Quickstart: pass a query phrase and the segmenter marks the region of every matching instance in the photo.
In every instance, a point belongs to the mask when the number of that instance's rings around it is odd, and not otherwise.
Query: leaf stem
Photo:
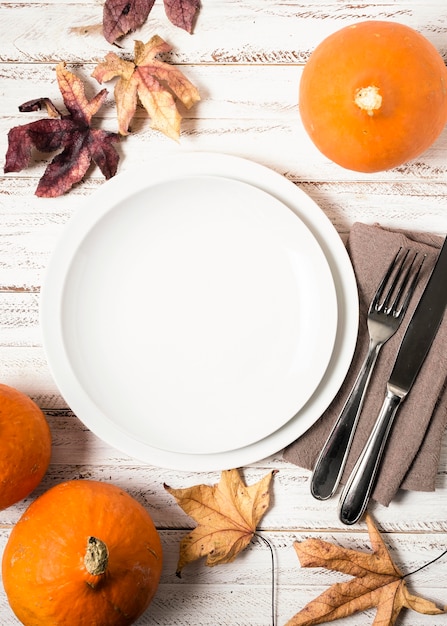
[[[442,553],[432,560],[425,564],[421,566],[415,570],[404,575],[403,575],[402,579],[410,576],[431,565],[435,562],[440,559],[446,554],[447,554],[447,550],[444,550]]]
[[[276,626],[275,611],[275,558],[274,551],[272,543],[258,532],[253,535],[263,541],[270,551],[271,557],[271,571],[272,575],[271,594],[271,612],[272,626]]]

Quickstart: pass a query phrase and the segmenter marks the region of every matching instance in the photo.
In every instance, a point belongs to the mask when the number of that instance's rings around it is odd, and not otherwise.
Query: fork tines
[[[375,296],[371,304],[376,310],[382,310],[385,312],[392,312],[393,316],[397,317],[405,310],[413,293],[426,255],[423,255],[422,259],[411,278],[411,272],[419,253],[415,252],[409,259],[410,250],[402,251],[402,246],[396,254],[380,284]],[[386,286],[391,282],[391,284],[387,291],[386,295],[382,302],[380,301]],[[404,264],[408,264],[407,265],[404,272]],[[406,296],[403,298],[404,292]]]

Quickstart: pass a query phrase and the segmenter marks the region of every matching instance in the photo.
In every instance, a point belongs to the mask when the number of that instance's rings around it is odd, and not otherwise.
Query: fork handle
[[[371,340],[367,354],[351,391],[340,414],[329,435],[319,455],[314,468],[311,480],[311,493],[316,499],[325,500],[332,496],[338,486],[344,469],[367,389],[382,343],[375,342]]]
[[[359,458],[356,463],[340,497],[339,513],[340,519],[344,524],[353,524],[359,520],[365,511],[374,485],[385,447],[397,411],[404,398],[388,389],[382,407],[372,431]]]

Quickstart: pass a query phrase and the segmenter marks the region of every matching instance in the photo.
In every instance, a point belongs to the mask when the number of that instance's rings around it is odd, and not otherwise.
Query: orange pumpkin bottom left
[[[162,548],[158,533],[148,512],[132,497],[114,485],[88,480],[74,480],[53,487],[33,502],[14,527],[4,551],[2,565],[3,583],[11,607],[18,618],[26,626],[130,626],[147,609],[158,587],[162,566]]]

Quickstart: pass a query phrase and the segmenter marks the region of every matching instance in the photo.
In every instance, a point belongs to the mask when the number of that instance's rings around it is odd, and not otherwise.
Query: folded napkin
[[[284,450],[283,455],[285,460],[311,470],[324,443],[348,396],[367,351],[369,339],[366,322],[370,302],[385,271],[400,246],[427,254],[416,290],[400,329],[381,349],[365,400],[356,433],[342,479],[342,484],[346,480],[368,437],[385,397],[386,383],[390,375],[401,340],[411,316],[425,286],[443,242],[443,238],[425,233],[402,231],[393,231],[379,226],[356,223],[352,227],[347,244],[347,249],[353,265],[358,285],[360,312],[358,338],[352,363],[341,388],[329,407],[317,422],[299,439]],[[377,501],[387,506],[400,488],[415,491],[434,491],[443,434],[447,423],[447,313],[413,387],[397,413],[384,455],[372,496]]]

